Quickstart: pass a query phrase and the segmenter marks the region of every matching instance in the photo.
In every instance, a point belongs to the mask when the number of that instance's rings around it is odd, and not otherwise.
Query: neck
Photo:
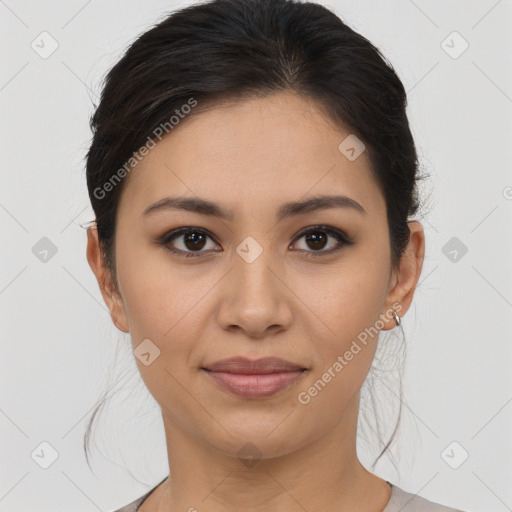
[[[301,512],[315,510],[338,512],[382,512],[390,498],[390,488],[386,482],[366,470],[359,462],[356,451],[356,436],[358,401],[354,404],[346,410],[343,419],[329,432],[315,441],[278,456],[256,455],[252,461],[241,459],[237,454],[241,446],[250,447],[244,442],[239,442],[232,449],[220,450],[205,442],[200,442],[182,429],[167,416],[163,415],[169,459],[170,477],[150,496],[139,510],[143,512],[147,510],[162,512],[186,511],[231,512],[246,510],[261,512]],[[260,439],[253,446],[263,446]]]

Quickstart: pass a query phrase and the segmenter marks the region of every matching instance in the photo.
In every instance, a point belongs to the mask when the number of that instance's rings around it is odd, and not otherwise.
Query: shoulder
[[[132,502],[113,512],[136,512],[142,503],[147,497],[151,492],[151,491],[146,494]]]
[[[435,503],[417,495],[407,492],[393,484],[388,482],[391,486],[391,495],[390,500],[383,512],[465,512],[458,509],[448,507]],[[136,512],[143,502],[158,486],[150,490],[145,494],[132,502],[113,512]]]
[[[400,488],[388,482],[391,486],[391,498],[383,512],[461,512],[465,512],[458,509],[450,508],[428,500],[418,495],[407,492]]]
[[[142,496],[128,504],[119,509],[118,509],[113,512],[137,512],[138,509],[154,490],[168,478],[168,476],[165,478],[154,487],[147,492]]]

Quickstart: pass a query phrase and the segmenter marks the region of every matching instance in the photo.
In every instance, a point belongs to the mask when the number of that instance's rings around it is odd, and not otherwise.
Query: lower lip
[[[284,372],[267,374],[239,374],[223,372],[215,372],[204,370],[208,375],[225,389],[236,395],[246,398],[260,398],[270,396],[286,388],[296,382],[305,372],[305,370]]]

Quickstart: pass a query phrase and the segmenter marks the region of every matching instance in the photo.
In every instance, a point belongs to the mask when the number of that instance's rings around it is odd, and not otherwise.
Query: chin
[[[267,420],[256,420],[254,416],[245,423],[234,423],[222,422],[227,431],[226,433],[221,427],[215,432],[223,437],[211,436],[207,440],[214,449],[226,455],[237,458],[248,467],[252,467],[253,461],[276,458],[292,453],[308,443],[307,439],[303,439],[304,429],[297,425],[285,424],[288,420],[282,421],[287,415],[281,413],[277,419]],[[299,438],[298,432],[302,434]]]

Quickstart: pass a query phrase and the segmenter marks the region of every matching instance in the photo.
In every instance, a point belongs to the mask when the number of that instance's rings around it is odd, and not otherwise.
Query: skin
[[[390,498],[390,485],[363,467],[356,454],[356,432],[360,389],[370,369],[377,345],[377,335],[305,406],[298,401],[298,393],[308,390],[364,330],[383,318],[382,331],[397,326],[389,311],[398,303],[401,318],[409,309],[424,259],[424,233],[420,222],[410,222],[410,242],[397,270],[392,268],[385,202],[364,153],[352,162],[337,147],[350,132],[330,122],[319,104],[294,94],[281,92],[272,96],[227,103],[185,119],[144,158],[128,176],[118,210],[115,252],[118,288],[104,265],[95,227],[88,229],[87,257],[115,324],[121,331],[130,333],[134,350],[144,339],[151,339],[161,353],[148,367],[136,359],[142,378],[162,410],[171,476],[145,500],[140,512],[181,511],[236,512],[243,510],[274,512],[325,511],[382,512]],[[309,370],[297,383],[265,399],[240,398],[218,388],[199,368],[216,360],[239,355],[255,358],[271,355],[300,364]],[[283,202],[303,200],[315,194],[344,194],[362,205],[366,215],[349,208],[324,209],[276,221],[276,211]],[[144,209],[164,197],[176,195],[205,198],[233,211],[232,221],[183,210],[166,210],[143,216]],[[202,228],[210,233],[197,258],[175,255],[155,241],[162,235],[183,226]],[[320,223],[342,231],[356,241],[328,255],[319,254],[338,244],[331,235],[325,246],[310,244],[298,231]],[[264,251],[249,264],[235,250],[247,236],[252,236]],[[237,454],[248,441],[257,447],[261,457],[249,468]],[[195,252],[182,235],[168,244],[184,251]]]

